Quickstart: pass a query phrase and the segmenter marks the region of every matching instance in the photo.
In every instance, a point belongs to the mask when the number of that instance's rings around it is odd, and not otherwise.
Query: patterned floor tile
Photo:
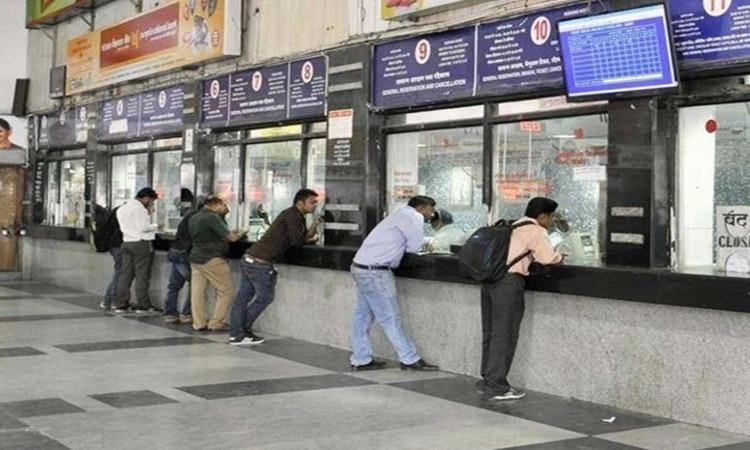
[[[177,403],[177,401],[148,390],[142,390],[140,391],[122,392],[92,395],[90,397],[117,408],[124,408],[148,406],[173,403]]]
[[[667,425],[600,435],[599,438],[615,442],[636,446],[650,450],[700,450],[736,444],[750,445],[750,438],[726,432],[682,423],[675,423]]]
[[[368,385],[373,383],[345,375],[333,374],[325,375],[300,377],[263,380],[181,387],[176,388],[195,396],[207,399],[216,399],[269,394],[300,391],[306,391],[335,388]]]
[[[0,412],[16,418],[21,418],[61,414],[84,412],[84,410],[76,406],[61,399],[55,398],[42,399],[21,401],[14,402],[0,403]]]
[[[44,355],[45,353],[31,347],[14,347],[12,348],[0,348],[0,358],[7,357],[30,356],[40,355]]]
[[[187,345],[204,344],[214,344],[214,342],[204,339],[190,336],[188,337],[178,337],[155,339],[148,339],[117,341],[107,341],[58,345],[56,347],[71,353],[115,350],[139,348],[157,347]]]

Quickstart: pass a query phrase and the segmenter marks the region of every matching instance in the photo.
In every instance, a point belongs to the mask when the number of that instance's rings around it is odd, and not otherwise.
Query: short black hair
[[[433,198],[426,196],[419,195],[411,198],[408,202],[408,206],[415,208],[419,206],[431,206],[433,207],[437,204]]]
[[[155,190],[149,187],[145,187],[138,191],[137,195],[136,193],[136,198],[140,199],[145,198],[150,198],[156,200],[159,198],[158,195]]]
[[[305,188],[298,190],[294,197],[293,201],[293,205],[300,201],[305,202],[308,198],[313,197],[318,197],[318,193],[313,190]]]
[[[2,118],[0,118],[0,128],[2,128],[6,130],[11,130],[12,128],[8,121]]]
[[[439,209],[435,212],[436,218],[436,220],[438,220],[444,224],[448,225],[453,223],[453,218],[450,212],[444,209]]]
[[[525,217],[536,218],[543,214],[551,214],[555,212],[558,206],[557,202],[551,199],[543,197],[535,197],[530,200],[527,205],[525,213]]]
[[[190,189],[186,188],[181,188],[180,198],[180,202],[188,202],[192,203],[195,199],[193,194]]]

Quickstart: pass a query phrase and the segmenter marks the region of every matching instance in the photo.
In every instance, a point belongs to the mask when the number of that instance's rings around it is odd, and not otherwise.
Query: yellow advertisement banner
[[[380,0],[381,6],[381,18],[385,20],[394,20],[405,19],[412,16],[416,16],[436,12],[442,9],[454,8],[480,2],[485,0]]]
[[[126,21],[77,37],[68,42],[66,93],[72,94],[148,76],[190,65],[228,56],[239,56],[241,47],[239,23],[236,19],[241,13],[241,0],[179,0],[138,15]]]

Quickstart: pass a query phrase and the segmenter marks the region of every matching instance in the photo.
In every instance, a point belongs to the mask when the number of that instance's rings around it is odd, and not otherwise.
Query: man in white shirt
[[[138,313],[160,311],[152,305],[148,296],[149,282],[153,251],[152,245],[158,226],[150,223],[150,211],[152,210],[154,201],[158,199],[158,194],[151,188],[147,187],[140,190],[135,197],[118,208],[116,214],[123,235],[122,254],[122,271],[117,288],[117,298],[114,313],[121,313],[130,312],[129,298],[130,288],[135,277],[136,283],[136,303],[133,309]]]

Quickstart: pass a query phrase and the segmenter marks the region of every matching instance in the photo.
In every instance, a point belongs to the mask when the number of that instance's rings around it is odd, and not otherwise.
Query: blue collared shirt
[[[398,266],[405,252],[417,252],[423,243],[424,237],[424,216],[408,205],[396,210],[379,223],[366,238],[354,258],[354,262],[365,265],[378,265],[394,267]]]

